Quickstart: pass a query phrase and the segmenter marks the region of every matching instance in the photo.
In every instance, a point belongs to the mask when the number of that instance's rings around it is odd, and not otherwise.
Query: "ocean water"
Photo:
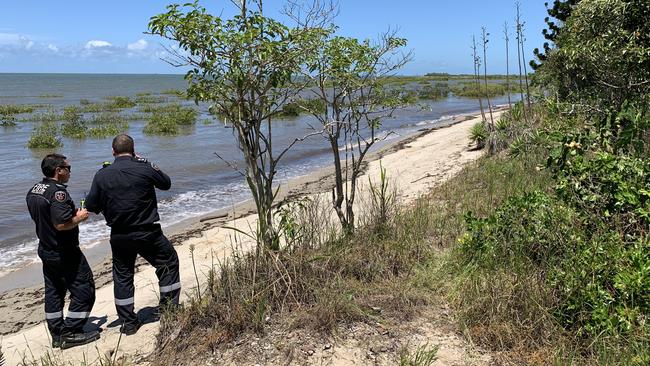
[[[215,154],[243,168],[243,163],[235,144],[232,130],[208,114],[206,105],[200,104],[198,123],[180,136],[170,137],[145,136],[142,132],[146,120],[129,121],[129,133],[135,140],[137,153],[156,163],[172,180],[172,188],[165,192],[158,192],[160,216],[163,227],[233,205],[249,198],[249,193],[241,176]],[[26,209],[25,198],[28,189],[42,178],[40,162],[49,150],[29,150],[26,145],[35,122],[18,122],[16,127],[0,127],[0,161],[5,181],[0,192],[0,201],[3,207],[0,211],[0,276],[37,260],[36,254],[37,242],[33,224]],[[138,93],[151,93],[157,95],[168,89],[185,89],[186,83],[181,75],[110,75],[88,74],[0,74],[0,104],[39,104],[38,113],[52,108],[59,111],[66,105],[79,105],[81,99],[97,102],[105,101],[108,96],[134,96]],[[391,133],[384,143],[405,137],[422,128],[429,127],[444,119],[478,110],[478,101],[450,96],[445,99],[397,111],[393,117],[382,121],[381,134]],[[63,139],[64,146],[56,150],[66,156],[73,167],[68,189],[76,203],[89,189],[94,174],[105,160],[112,161],[111,139],[89,139],[83,140]],[[282,161],[277,177],[279,183],[330,164],[331,159],[326,142],[321,136],[314,136],[294,146]],[[308,134],[315,121],[306,115],[300,117],[275,121],[273,125],[274,145],[278,147],[288,146],[295,138]],[[92,247],[108,237],[109,232],[101,217],[91,215],[91,219],[81,226],[80,240],[82,247]],[[504,98],[495,98],[494,104],[506,103]],[[127,114],[137,112],[137,108],[121,112]],[[192,106],[190,101],[177,100]]]

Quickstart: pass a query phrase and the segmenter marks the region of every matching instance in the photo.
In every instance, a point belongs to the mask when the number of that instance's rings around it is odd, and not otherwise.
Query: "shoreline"
[[[0,335],[6,336],[20,332],[43,321],[41,309],[43,300],[42,279],[39,262],[24,268],[0,277],[0,288],[7,288],[6,281],[13,281],[17,284],[28,284],[21,286],[14,286],[14,289],[0,292],[0,310],[6,311],[7,317],[0,321]],[[208,232],[219,230],[227,223],[231,226],[235,222],[243,221],[255,215],[255,209],[252,199],[206,214],[184,220],[165,228],[165,233],[179,251],[188,246],[188,242],[198,242],[207,241]],[[469,120],[476,119],[478,112],[474,112],[456,116],[419,129],[408,135],[382,146],[366,158],[366,169],[373,162],[401,151],[409,149],[411,144],[434,132],[454,126]],[[277,199],[278,203],[288,198],[299,196],[306,196],[329,191],[333,185],[332,166],[327,166],[290,180],[282,185]],[[96,289],[102,289],[112,282],[110,250],[107,241],[85,251],[95,275]],[[136,274],[152,269],[147,266],[140,268],[146,262],[138,260]],[[233,249],[223,246],[219,249],[225,254]],[[449,169],[445,169],[440,176],[441,180]],[[226,237],[233,234],[229,232],[219,234]],[[501,107],[497,111],[506,109]]]
[[[249,214],[255,213],[255,207],[251,198],[230,206],[215,210],[208,213],[185,219],[163,228],[165,234],[174,245],[188,238],[198,235],[202,231]],[[35,259],[33,262],[0,275],[0,301],[7,292],[38,286],[42,281],[41,264],[39,259]],[[430,126],[422,127],[403,137],[387,144],[367,156],[366,161],[368,163],[400,149],[406,144],[411,141],[441,128],[452,126],[476,115],[478,111],[475,111],[443,119]],[[332,170],[332,166],[325,166],[314,170],[304,175],[292,178],[280,187],[282,192],[289,188],[289,195],[298,195],[320,193],[317,189],[307,189],[326,178]],[[94,273],[99,272],[105,267],[111,256],[108,237],[90,247],[82,249]],[[501,110],[502,106],[496,106],[495,111]],[[276,202],[280,202],[286,197],[282,197]]]

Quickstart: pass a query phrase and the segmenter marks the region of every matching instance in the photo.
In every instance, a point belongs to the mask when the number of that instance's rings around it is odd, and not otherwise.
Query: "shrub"
[[[116,125],[126,124],[126,118],[118,113],[110,112],[103,112],[103,113],[96,115],[91,119],[91,123],[96,124],[118,124]]]
[[[110,100],[109,107],[109,108],[116,109],[123,109],[135,107],[136,103],[128,97],[126,96],[111,96],[106,98]]]
[[[295,101],[287,103],[283,106],[281,111],[280,116],[287,117],[296,117],[301,114],[308,113],[324,113],[326,110],[326,105],[324,101],[320,99],[299,99]]]
[[[160,94],[166,95],[170,95],[175,96],[179,98],[186,98],[187,96],[186,92],[184,90],[174,89],[167,89],[160,92]]]
[[[178,104],[172,104],[155,109],[152,115],[142,131],[147,134],[166,135],[177,135],[180,131],[178,126],[190,126],[195,124],[197,118],[198,112],[194,109],[190,107],[184,107]]]
[[[479,122],[472,126],[470,133],[470,141],[476,145],[476,149],[480,149],[484,148],[488,137],[488,133],[486,125],[484,122]]]
[[[31,115],[26,118],[22,118],[21,121],[28,122],[55,122],[61,119],[61,118],[56,112],[52,110],[50,110],[43,112],[35,113]]]
[[[30,105],[23,105],[10,104],[6,105],[0,105],[0,115],[10,115],[26,113],[31,113],[34,111],[35,107]]]
[[[61,134],[66,137],[78,139],[85,139],[88,129],[84,121],[80,120],[71,122],[66,122],[61,125]]]
[[[120,133],[127,132],[129,127],[127,122],[123,121],[124,122],[108,122],[98,126],[91,127],[88,131],[88,136],[95,138],[103,138],[107,137],[114,136]]]
[[[418,95],[420,99],[436,100],[444,98],[448,96],[450,90],[447,83],[437,83],[433,86],[426,84],[428,85],[422,88],[418,91]]]
[[[27,144],[28,148],[54,148],[63,146],[62,142],[57,136],[57,127],[55,123],[51,122],[45,122],[36,126],[32,132],[30,139]]]
[[[15,123],[16,118],[12,115],[0,115],[0,126],[5,127],[12,127],[16,126],[16,121]]]
[[[74,123],[80,122],[82,118],[80,109],[76,106],[67,106],[63,108],[63,113],[61,117],[63,121]]]

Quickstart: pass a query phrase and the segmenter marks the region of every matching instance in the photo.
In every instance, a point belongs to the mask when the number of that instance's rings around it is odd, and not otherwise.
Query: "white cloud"
[[[127,45],[127,49],[133,51],[140,51],[144,50],[148,47],[148,43],[146,40],[142,39],[139,40],[133,43],[131,43]]]
[[[48,44],[47,48],[51,51],[56,52],[60,51],[59,50],[57,46],[52,44]]]
[[[34,42],[26,36],[20,34],[12,33],[0,33],[0,46],[13,46],[26,47],[27,49],[31,48],[34,44]]]
[[[112,44],[106,41],[100,40],[91,40],[86,43],[84,47],[85,49],[90,50],[90,49],[103,48],[112,47]]]

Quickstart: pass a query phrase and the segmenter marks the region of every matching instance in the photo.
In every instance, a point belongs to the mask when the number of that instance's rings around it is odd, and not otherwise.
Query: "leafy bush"
[[[63,146],[62,142],[57,136],[57,127],[55,123],[51,122],[45,122],[36,126],[32,132],[30,139],[27,144],[28,148],[54,148]]]
[[[608,218],[614,215],[626,221],[628,231],[636,227],[647,228],[650,223],[650,160],[626,156],[618,156],[604,152],[597,152],[594,156],[589,158],[579,154],[570,155],[582,147],[579,143],[567,143],[564,149],[569,150],[570,159],[558,173],[557,182],[557,190],[561,197],[590,214],[599,217]]]
[[[605,232],[593,236],[589,241],[577,240],[572,241],[571,254],[550,273],[549,284],[554,287],[559,298],[559,305],[554,312],[556,317],[565,327],[575,329],[581,335],[588,335],[593,337],[624,334],[642,331],[647,326],[646,318],[650,312],[650,242],[647,237],[632,240],[626,239],[617,232]]]
[[[553,88],[560,100],[578,104],[577,108],[581,109],[590,114],[598,114],[602,117],[612,111],[619,111],[624,102],[641,101],[647,105],[650,88],[650,56],[650,23],[648,19],[650,4],[643,0],[586,1],[582,0],[572,9],[571,15],[563,26],[566,31],[561,32],[555,42],[557,46],[539,70],[542,82]]]
[[[516,196],[509,199],[497,209],[495,213],[486,218],[477,218],[469,212],[466,217],[467,232],[460,242],[459,249],[462,257],[467,263],[492,269],[531,264],[537,267],[548,268],[562,258],[569,247],[568,242],[576,240],[576,214],[553,199],[543,192],[533,192],[520,196]]]

